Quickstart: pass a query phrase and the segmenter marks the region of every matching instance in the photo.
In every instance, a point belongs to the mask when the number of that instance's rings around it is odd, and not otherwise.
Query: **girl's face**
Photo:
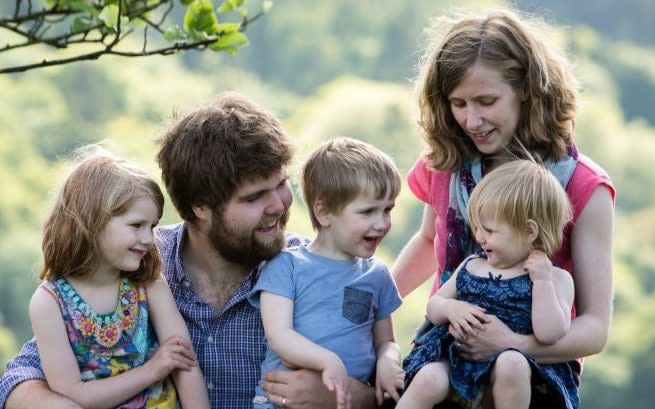
[[[478,242],[486,254],[488,263],[493,267],[500,270],[510,269],[519,265],[527,258],[532,248],[531,244],[514,229],[504,221],[496,218],[491,215],[482,213],[480,216],[479,225],[474,232],[476,241]]]
[[[475,145],[479,152],[484,155],[494,155],[502,153],[517,131],[522,100],[521,95],[509,84],[502,77],[499,71],[488,67],[482,63],[478,62],[469,69],[467,74],[448,96],[451,111],[458,124]]]
[[[136,271],[140,266],[142,258],[154,244],[153,229],[159,221],[157,206],[151,198],[143,196],[135,200],[124,214],[112,217],[107,224],[100,232],[98,236],[98,244],[100,251],[100,272],[113,273]]]

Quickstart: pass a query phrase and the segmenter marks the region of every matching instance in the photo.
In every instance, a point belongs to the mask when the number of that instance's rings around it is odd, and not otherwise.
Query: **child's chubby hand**
[[[397,360],[387,356],[382,356],[377,360],[376,373],[376,397],[378,405],[382,405],[385,395],[388,395],[397,402],[400,398],[399,391],[403,390],[404,382],[404,372],[400,364]]]
[[[484,325],[489,319],[484,308],[463,301],[452,299],[447,305],[446,315],[453,331],[451,331],[456,338],[465,339],[466,337],[484,329]]]
[[[524,269],[529,275],[531,281],[542,280],[552,280],[553,263],[543,251],[537,250],[533,250],[529,255],[524,264]]]
[[[337,409],[350,409],[349,378],[347,371],[342,361],[336,356],[328,362],[322,372],[322,376],[323,382],[327,389],[336,393]]]
[[[155,376],[156,381],[160,381],[170,374],[174,369],[190,370],[197,365],[194,350],[189,340],[178,336],[173,336],[162,342],[154,354],[144,365],[150,368],[149,372]]]

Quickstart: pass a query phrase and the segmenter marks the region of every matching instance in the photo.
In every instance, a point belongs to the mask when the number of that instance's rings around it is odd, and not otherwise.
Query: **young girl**
[[[514,349],[508,349],[483,362],[463,360],[459,354],[468,336],[483,330],[490,314],[497,316],[516,333],[533,334],[542,344],[553,344],[563,336],[570,327],[574,292],[572,279],[567,271],[553,266],[549,258],[561,245],[563,229],[571,218],[569,201],[564,190],[557,180],[546,168],[526,160],[516,160],[500,166],[483,178],[473,191],[469,200],[468,215],[470,225],[481,252],[464,260],[449,279],[430,300],[427,307],[427,318],[435,326],[418,336],[413,349],[404,362],[407,388],[396,408],[431,408],[449,396],[465,408],[478,407],[484,389],[489,386],[495,408],[529,408],[533,390],[553,399],[548,408],[578,408],[577,377],[569,363],[542,364]]]
[[[55,200],[54,205],[45,223],[42,245],[44,264],[39,277],[44,281],[36,290],[30,302],[30,316],[47,382],[51,389],[70,398],[84,408],[178,408],[176,388],[184,408],[210,408],[201,371],[197,365],[186,326],[176,307],[168,285],[160,273],[160,259],[154,244],[153,230],[162,214],[164,198],[157,184],[135,165],[99,151],[92,153],[75,168],[65,181]],[[168,377],[171,372],[176,389]],[[163,342],[157,348],[157,338]]]

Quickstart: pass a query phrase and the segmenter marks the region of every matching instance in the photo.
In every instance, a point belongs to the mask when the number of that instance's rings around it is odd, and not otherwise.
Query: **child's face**
[[[488,263],[493,267],[497,269],[509,269],[516,266],[527,258],[531,249],[530,243],[525,240],[517,231],[504,221],[496,218],[491,215],[482,213],[480,216],[480,224],[474,232],[476,241],[480,244],[486,255]]]
[[[100,232],[98,236],[98,244],[100,251],[100,272],[136,271],[140,266],[142,259],[154,243],[153,229],[159,221],[157,206],[150,197],[140,197],[133,202],[124,214],[112,217],[107,224]]]
[[[354,257],[367,258],[372,257],[379,244],[391,228],[391,211],[395,204],[395,198],[375,199],[372,194],[360,193],[353,201],[348,204],[337,214],[330,214],[328,218],[330,223],[319,230],[320,242],[324,243],[323,254],[329,257],[337,259],[350,259]]]

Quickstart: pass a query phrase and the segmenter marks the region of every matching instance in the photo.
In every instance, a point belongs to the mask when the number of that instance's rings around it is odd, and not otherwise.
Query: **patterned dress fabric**
[[[451,370],[450,375],[451,393],[449,397],[465,408],[475,408],[480,404],[482,393],[489,382],[491,371],[498,354],[483,363],[465,360],[459,356],[455,347],[455,341],[448,331],[448,325],[431,325],[422,327],[414,341],[414,347],[403,363],[406,373],[405,384],[408,385],[419,370],[426,364],[444,359],[449,360]],[[456,284],[457,298],[485,308],[488,313],[496,316],[518,334],[533,334],[531,314],[532,292],[532,282],[527,274],[506,279],[499,275],[495,276],[490,272],[488,278],[474,275],[468,271],[465,265],[458,274]],[[537,363],[533,358],[526,356],[531,368],[532,374],[533,395],[540,394],[553,400],[548,407],[555,408],[577,409],[579,405],[578,387],[579,379],[574,369],[578,363],[543,364]]]
[[[105,314],[96,314],[65,278],[61,277],[42,283],[41,287],[48,291],[59,303],[71,346],[77,360],[83,382],[117,375],[141,365],[152,356],[158,346],[156,336],[148,320],[148,306],[145,289],[136,285],[125,278],[120,279],[117,306],[113,312]],[[136,409],[155,408],[160,409],[179,408],[174,387],[171,381],[168,377],[166,380],[152,385],[147,389],[118,406],[121,409]]]

